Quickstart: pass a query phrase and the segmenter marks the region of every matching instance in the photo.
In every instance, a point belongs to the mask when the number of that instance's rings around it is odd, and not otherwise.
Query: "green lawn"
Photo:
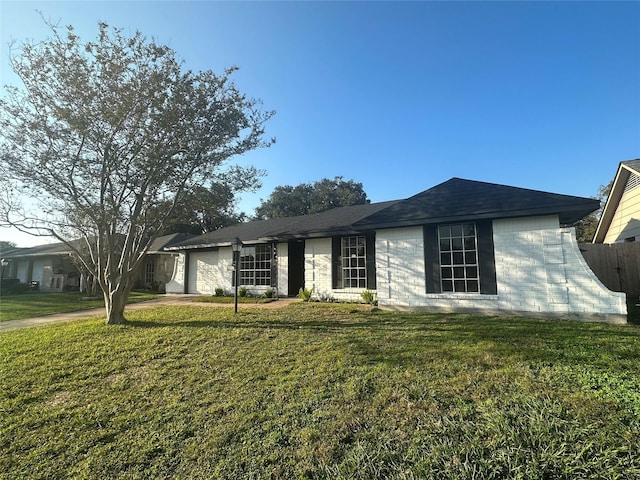
[[[204,295],[202,296],[194,297],[192,302],[207,303],[228,304],[232,304],[235,302],[235,298],[232,296],[210,296]],[[238,297],[237,300],[239,304],[261,304],[274,302],[278,298],[250,297]]]
[[[108,327],[99,319],[6,332],[0,335],[0,413],[0,478],[160,479],[165,478],[332,478],[467,479],[640,478],[640,330],[636,327],[534,319],[382,312],[357,306],[295,303],[280,309],[243,308],[235,317],[231,309],[213,309],[198,305],[164,306],[129,312],[130,326]]]
[[[47,293],[33,292],[18,295],[0,296],[0,321],[5,321],[60,313],[64,313],[96,308],[105,306],[102,298],[88,299],[83,295],[75,292],[53,293]],[[129,296],[129,303],[132,303],[157,298],[158,294],[131,292]]]

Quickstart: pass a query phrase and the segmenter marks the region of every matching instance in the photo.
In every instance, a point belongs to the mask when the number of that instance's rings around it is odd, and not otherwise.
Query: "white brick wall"
[[[308,289],[313,288],[313,295],[315,298],[345,300],[360,300],[363,289],[352,288],[342,289],[332,289],[332,268],[331,259],[332,243],[331,238],[305,240],[305,287]]]
[[[175,262],[174,266],[172,279],[166,284],[166,293],[171,294],[180,294],[184,293],[185,265],[185,259],[186,257],[184,253],[180,253],[179,255],[175,257]]]
[[[468,310],[475,311],[550,314],[559,314],[570,317],[599,317],[608,321],[621,321],[626,313],[625,295],[609,291],[595,277],[580,254],[573,229],[559,229],[557,216],[499,220],[493,222],[497,285],[497,295],[463,294],[427,294],[425,282],[423,234],[421,227],[379,230],[376,234],[378,301],[381,306],[404,308],[431,308],[452,311]]]
[[[284,242],[277,244],[277,268],[278,280],[277,284],[278,286],[277,290],[278,296],[285,297],[289,295],[288,288],[288,243]]]
[[[216,257],[217,261],[211,263],[206,272],[199,272],[201,276],[206,273],[208,289],[200,293],[214,294],[215,288],[222,288],[228,293],[233,291],[232,279],[233,267],[233,255],[231,247],[223,247],[218,250],[206,253],[211,257]],[[277,244],[278,296],[287,296],[288,274],[287,242]],[[176,257],[173,276],[166,286],[166,293],[185,293],[185,254],[181,253]],[[266,286],[244,286],[252,295],[260,295],[274,287]],[[189,291],[195,292],[195,285],[191,285],[197,277],[190,272],[191,281],[189,285]]]

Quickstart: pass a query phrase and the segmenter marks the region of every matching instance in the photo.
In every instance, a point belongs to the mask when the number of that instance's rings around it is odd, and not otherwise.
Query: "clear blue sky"
[[[267,127],[268,135],[278,138],[275,146],[250,153],[240,161],[268,171],[263,187],[256,195],[244,195],[239,207],[248,214],[279,185],[296,185],[338,175],[361,182],[372,202],[409,197],[454,176],[574,195],[591,196],[614,176],[619,161],[640,157],[640,2],[625,2],[121,2],[15,2],[2,0],[0,4],[1,83],[15,83],[7,64],[9,39],[43,39],[49,34],[36,9],[51,21],[73,25],[83,40],[94,39],[99,20],[133,33],[136,29],[175,49],[189,69],[219,71],[236,64],[235,83],[249,96],[263,99],[265,108],[278,111]],[[12,240],[6,229],[0,229],[0,240]],[[19,246],[43,242],[18,239]]]

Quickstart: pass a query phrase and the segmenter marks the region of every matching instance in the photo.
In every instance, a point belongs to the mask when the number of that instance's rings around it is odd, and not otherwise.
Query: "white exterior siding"
[[[309,289],[313,289],[314,296],[319,297],[331,295],[332,287],[331,262],[331,238],[322,238],[320,239],[314,239],[306,240],[305,245],[304,263],[305,279],[305,288]]]
[[[173,274],[171,279],[166,285],[166,294],[181,294],[185,293],[185,267],[186,255],[183,253],[181,253],[175,257],[174,263]]]
[[[635,241],[640,241],[640,186],[636,186],[632,188],[627,187],[621,197],[615,212],[603,243],[613,243],[622,242],[628,239],[635,239]]]
[[[425,282],[423,232],[421,227],[379,230],[376,236],[378,299],[380,305],[394,308],[430,308],[449,311],[472,311],[553,314],[583,318],[590,316],[602,316],[609,321],[624,321],[626,306],[624,294],[608,291],[598,280],[585,263],[576,243],[573,229],[559,229],[556,216],[498,220],[493,222],[494,245],[497,285],[497,295],[468,294],[427,294]]]
[[[361,293],[368,289],[362,288],[354,288],[334,289],[332,281],[332,238],[321,238],[306,240],[305,245],[305,288],[309,289],[313,288],[313,298],[324,300],[330,299],[354,301],[361,301]],[[375,288],[370,290],[375,292]]]
[[[285,242],[277,244],[277,281],[278,289],[277,287],[278,296],[285,297],[289,295],[288,288],[288,282],[289,278],[288,273],[288,244]]]
[[[176,294],[185,293],[185,275],[188,270],[187,294],[214,294],[216,288],[222,288],[226,294],[232,293],[234,289],[232,281],[233,273],[233,252],[231,247],[222,247],[216,250],[189,252],[189,268],[185,270],[186,254],[180,253],[175,259],[172,279],[166,284],[166,292]],[[288,275],[287,248],[287,243],[280,243],[277,247],[278,251],[277,259],[278,285],[282,286],[278,288],[278,295],[286,295]],[[266,286],[248,286],[240,286],[245,288],[253,295],[260,295],[267,291],[276,287]]]
[[[188,293],[208,294],[210,295],[214,294],[216,288],[224,288],[223,285],[229,281],[225,282],[218,267],[218,251],[206,251],[204,252],[194,252],[189,255],[188,284]]]
[[[424,300],[426,288],[425,277],[423,231],[422,227],[411,227],[376,231],[376,258],[377,294],[379,305],[411,307],[425,306]]]
[[[573,229],[559,228],[557,216],[508,219],[492,221],[497,291],[496,295],[443,293],[427,294],[426,290],[423,230],[422,226],[379,230],[376,233],[376,277],[378,303],[384,307],[403,309],[429,309],[447,311],[469,311],[489,313],[535,314],[544,316],[555,315],[585,319],[592,317],[609,321],[624,321],[626,313],[625,295],[609,291],[595,277],[580,254]],[[332,289],[332,238],[306,239],[304,257],[305,287],[313,290],[316,299],[360,300],[363,289]],[[229,246],[216,251],[191,253],[188,292],[213,294],[216,287],[231,292],[232,250]],[[278,295],[288,295],[288,247],[285,242],[277,245]],[[184,293],[185,255],[181,253],[176,259],[173,278],[167,285],[167,293]],[[261,294],[272,286],[246,287],[252,294]]]

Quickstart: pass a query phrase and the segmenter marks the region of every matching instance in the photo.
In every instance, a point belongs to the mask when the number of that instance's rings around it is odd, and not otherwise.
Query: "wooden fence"
[[[629,243],[605,244],[579,244],[580,249],[588,265],[604,285],[611,290],[625,293],[632,296],[640,296],[640,242],[627,242]]]

